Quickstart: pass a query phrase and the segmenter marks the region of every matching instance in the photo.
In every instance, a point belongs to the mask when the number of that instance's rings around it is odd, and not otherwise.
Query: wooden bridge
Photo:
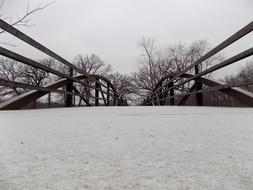
[[[69,68],[69,74],[65,74],[61,72],[37,62],[24,56],[4,48],[0,46],[0,55],[12,59],[16,61],[42,70],[57,76],[61,77],[61,79],[51,84],[41,87],[19,82],[14,82],[0,78],[0,86],[21,88],[26,89],[32,90],[0,104],[0,110],[20,109],[28,105],[28,104],[49,93],[59,93],[65,95],[65,107],[71,107],[73,96],[79,96],[87,106],[120,106],[121,102],[116,90],[111,82],[105,77],[98,75],[92,75],[88,74],[49,49],[4,21],[0,19],[0,28],[5,31],[42,52],[55,59]],[[224,61],[205,70],[200,69],[204,61],[210,58],[224,49],[253,31],[253,21],[210,51],[194,63],[180,72],[165,76],[159,81],[154,89],[143,102],[144,105],[155,105],[159,106],[166,105],[184,105],[193,93],[196,97],[197,106],[203,106],[203,93],[214,91],[219,91],[227,95],[236,99],[247,106],[253,107],[253,94],[238,87],[252,85],[253,81],[247,83],[225,84],[206,78],[203,76],[249,57],[253,55],[253,47],[242,52]],[[83,94],[76,88],[76,84],[82,85],[89,88],[90,94],[94,94],[88,98],[94,99],[92,104],[87,100],[87,96]],[[80,74],[73,76],[73,71],[74,71]],[[194,74],[188,72],[194,68]],[[60,90],[60,88],[65,87],[64,90]],[[189,87],[185,88],[186,83]]]

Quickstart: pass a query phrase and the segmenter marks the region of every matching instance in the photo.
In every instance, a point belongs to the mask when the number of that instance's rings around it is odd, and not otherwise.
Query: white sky
[[[65,58],[71,61],[77,54],[89,54],[94,53],[99,55],[107,64],[111,64],[115,70],[124,73],[129,73],[135,71],[137,64],[137,57],[140,53],[137,47],[137,43],[143,36],[155,38],[158,46],[163,46],[179,42],[190,43],[193,41],[203,39],[209,41],[212,47],[218,44],[253,20],[253,0],[127,0],[123,1],[117,0],[57,0],[54,4],[42,11],[37,13],[32,16],[32,22],[36,26],[27,28],[19,28],[24,32]],[[2,15],[4,13],[12,16],[16,14],[22,15],[27,4],[27,0],[6,0],[5,5],[0,11]],[[13,41],[17,46],[13,50],[34,59],[44,57],[28,46],[6,35],[0,35],[0,41]],[[253,33],[224,52],[228,57],[253,46]],[[31,0],[31,7],[34,7],[41,3],[44,4],[50,1],[36,0]],[[222,71],[222,75],[229,72],[233,73],[238,66],[234,66]]]

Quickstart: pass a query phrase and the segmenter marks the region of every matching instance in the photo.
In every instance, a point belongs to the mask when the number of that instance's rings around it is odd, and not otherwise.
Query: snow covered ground
[[[67,190],[88,189],[95,190],[99,189],[114,190],[122,189],[155,190],[161,189],[196,190],[231,190],[238,189],[253,190],[253,109],[245,108],[171,107],[126,107],[96,108],[72,108],[17,111],[0,111],[0,190],[41,190],[48,189]]]

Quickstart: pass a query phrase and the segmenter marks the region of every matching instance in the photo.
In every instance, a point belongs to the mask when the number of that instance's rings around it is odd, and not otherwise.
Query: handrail
[[[55,92],[65,94],[68,96],[66,101],[71,103],[71,100],[68,95],[73,95],[85,98],[83,95],[78,92],[78,90],[70,86],[75,82],[87,87],[92,90],[95,90],[95,97],[89,96],[97,101],[95,104],[99,105],[99,100],[103,100],[105,104],[111,104],[108,102],[113,101],[116,105],[118,101],[118,96],[116,90],[111,82],[106,78],[101,76],[91,75],[87,73],[83,70],[72,64],[62,57],[41,44],[19,30],[5,22],[4,20],[0,19],[0,28],[35,48],[44,53],[57,60],[61,63],[67,66],[72,70],[71,73],[75,72],[82,74],[82,80],[77,77],[73,77],[73,74],[69,74],[69,75],[56,70],[19,54],[4,48],[0,46],[0,55],[1,55],[16,61],[39,69],[63,78],[69,80],[70,85],[65,91],[27,84],[20,82],[14,81],[10,81],[0,78],[0,85],[8,87],[12,87],[14,86],[18,88],[31,89],[43,91],[48,92]],[[101,92],[102,98],[98,97]],[[110,97],[114,99],[112,101]],[[91,84],[88,82],[92,82]],[[107,97],[104,96],[107,95]]]
[[[60,56],[49,49],[33,39],[27,35],[17,29],[11,25],[10,25],[6,22],[4,20],[0,19],[0,28],[5,31],[9,33],[23,41],[35,48],[55,59],[62,63],[70,68],[71,68],[81,74],[85,75],[91,80],[93,80],[100,84],[102,86],[107,87],[101,83],[94,78],[92,77],[83,70],[70,63],[70,62]]]
[[[0,55],[2,55],[9,58],[25,64],[38,68],[42,70],[53,74],[61,77],[66,78],[74,82],[76,82],[88,87],[95,89],[100,91],[101,90],[97,88],[89,85],[90,84],[85,83],[66,74],[60,72],[56,70],[41,64],[37,62],[27,58],[23,56],[11,51],[4,48],[0,47]],[[106,94],[108,94],[107,92],[103,92]],[[86,74],[85,76],[87,77]],[[111,94],[109,93],[111,95],[113,94]]]
[[[176,89],[176,88],[192,81],[195,81],[195,87],[190,89],[191,92],[183,94],[185,96],[191,94],[196,94],[198,95],[208,90],[206,89],[202,89],[202,85],[200,82],[200,88],[196,80],[203,76],[227,66],[244,59],[253,55],[253,47],[250,48],[217,64],[203,71],[199,72],[198,70],[198,66],[208,59],[227,47],[253,31],[253,21],[247,25],[243,28],[234,34],[218,45],[196,61],[181,71],[174,74],[170,77],[162,79],[159,81],[151,93],[147,97],[147,103],[156,102],[159,104],[166,99],[171,99],[177,97],[177,95],[168,95],[168,92]],[[195,68],[195,75],[185,79],[181,77],[193,68]],[[223,88],[228,88],[227,86],[219,86],[218,89]],[[175,79],[183,79],[180,81],[175,83]],[[166,98],[161,98],[162,95],[166,95]],[[236,85],[242,86],[242,84],[233,84]],[[253,102],[253,97],[251,101]],[[230,88],[232,88],[231,84]],[[247,85],[247,83],[244,84]],[[174,92],[171,93],[174,94]],[[179,95],[182,96],[182,94]]]
[[[159,95],[165,92],[167,92],[172,89],[184,84],[193,80],[197,78],[205,75],[217,70],[234,63],[248,57],[253,55],[253,48],[251,48],[247,50],[228,59],[206,70],[195,75],[190,78],[187,79],[183,81],[178,83],[179,84],[173,85],[173,86],[166,89],[165,91],[156,93],[154,94]],[[167,83],[169,83],[168,81]]]
[[[152,92],[150,95],[150,96],[154,95],[157,91],[161,89],[165,86],[172,82],[177,78],[181,76],[188,71],[196,66],[197,66],[219,52],[240,39],[253,31],[253,21],[251,22],[243,28],[234,34],[218,45],[203,56],[191,65],[182,71],[178,73],[164,85],[161,86],[154,91],[156,92]]]

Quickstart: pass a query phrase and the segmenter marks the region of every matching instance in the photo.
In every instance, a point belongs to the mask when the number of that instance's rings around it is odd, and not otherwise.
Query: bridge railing
[[[12,35],[26,43],[58,61],[63,64],[67,66],[70,70],[69,74],[65,74],[58,71],[50,67],[48,67],[38,62],[33,60],[14,52],[0,46],[0,55],[11,59],[24,64],[37,68],[52,74],[60,77],[66,80],[64,84],[66,85],[66,90],[60,90],[54,86],[60,87],[57,85],[50,85],[46,87],[36,86],[19,82],[11,81],[1,78],[0,79],[0,86],[3,86],[13,88],[13,87],[34,90],[41,91],[49,93],[49,92],[60,93],[66,95],[66,100],[65,105],[68,107],[72,105],[72,96],[78,96],[88,104],[85,100],[88,98],[94,99],[94,104],[98,106],[101,99],[104,103],[104,105],[117,105],[118,97],[115,89],[111,82],[104,77],[97,75],[90,75],[81,69],[72,64],[57,54],[41,44],[22,32],[0,19],[0,27],[3,31],[7,32]],[[90,95],[88,97],[79,92],[73,85],[73,83],[77,83],[87,87],[94,90],[94,96]],[[73,70],[82,75],[82,77],[73,77]],[[8,107],[1,107],[0,105],[0,109],[8,109]],[[15,105],[11,107],[15,110]],[[16,107],[17,110],[20,107]]]
[[[202,89],[203,83],[199,80],[204,76],[227,66],[244,59],[249,57],[253,55],[253,47],[246,50],[215,65],[205,70],[200,71],[200,65],[205,61],[240,39],[247,35],[253,31],[253,21],[246,26],[239,31],[211,50],[202,57],[192,64],[184,69],[184,70],[166,78],[168,80],[163,79],[159,81],[152,93],[148,97],[145,101],[145,104],[151,105],[162,105],[165,100],[170,100],[172,105],[176,104],[175,103],[175,98],[179,97],[183,97],[182,101],[187,98],[192,94],[196,94],[196,100],[198,105],[203,105],[203,94],[201,93],[220,90],[221,91],[226,89],[230,89],[234,87],[239,87],[253,84],[253,80],[252,82],[233,84],[218,84],[209,88]],[[175,94],[175,90],[179,87],[191,82],[194,81],[194,83],[187,93]],[[239,97],[237,97],[238,100],[243,102],[248,105],[253,106],[253,98],[246,102]],[[186,73],[193,69],[195,70],[195,75],[189,76],[185,79],[184,79],[183,75],[188,74]],[[181,80],[176,83],[174,82],[179,79]]]

